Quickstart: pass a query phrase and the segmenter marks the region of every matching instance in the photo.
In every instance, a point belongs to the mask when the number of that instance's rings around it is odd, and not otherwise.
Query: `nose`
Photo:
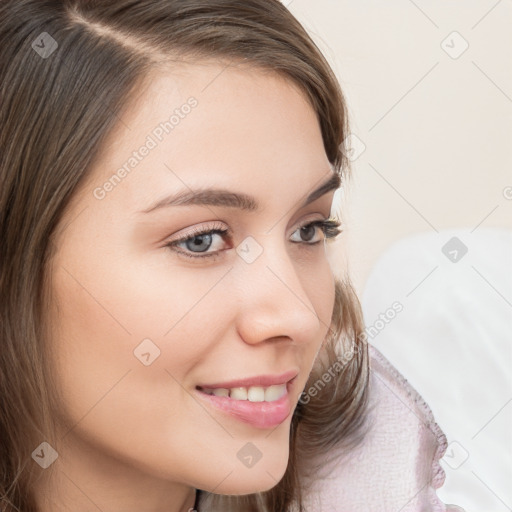
[[[237,315],[238,333],[246,343],[253,344],[268,340],[283,339],[297,343],[306,343],[318,338],[328,327],[319,317],[301,279],[301,273],[314,271],[309,267],[299,266],[293,260],[282,245],[269,242],[261,254],[252,264],[241,259],[233,270],[234,274],[233,278],[237,280],[235,300]],[[316,292],[315,297],[322,296]]]

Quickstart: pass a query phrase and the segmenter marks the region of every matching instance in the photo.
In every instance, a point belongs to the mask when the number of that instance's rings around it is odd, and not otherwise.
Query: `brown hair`
[[[43,441],[56,442],[51,414],[58,405],[58,394],[50,369],[48,326],[45,322],[50,302],[51,276],[47,270],[54,250],[53,240],[71,198],[83,184],[104,143],[151,69],[172,59],[217,58],[235,62],[244,61],[257,68],[277,72],[300,87],[317,114],[328,160],[344,179],[350,168],[343,143],[349,131],[346,104],[337,80],[321,52],[291,13],[278,0],[18,0],[2,0],[0,7],[0,255],[0,510],[34,512],[38,510],[32,486],[37,468],[30,454]],[[315,396],[299,402],[292,418],[289,463],[283,479],[270,491],[244,496],[222,496],[201,492],[201,506],[208,504],[208,510],[289,511],[293,505],[301,509],[301,479],[312,471],[312,457],[330,453],[333,447],[356,442],[361,435],[367,396],[368,366],[367,348],[360,335],[364,330],[360,305],[348,278],[336,281],[336,299],[330,329],[305,389],[321,381],[323,389]],[[336,366],[336,376],[328,381],[324,373]]]

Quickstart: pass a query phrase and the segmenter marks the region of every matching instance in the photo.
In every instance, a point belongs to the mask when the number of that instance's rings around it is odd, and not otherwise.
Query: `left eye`
[[[305,243],[310,245],[315,244],[321,241],[321,240],[312,241],[320,228],[322,232],[323,236],[326,238],[332,237],[329,230],[330,228],[329,220],[322,220],[309,223],[297,229],[294,234],[298,233],[300,237],[305,237],[301,239],[294,239],[292,234],[292,241],[298,243]]]
[[[208,252],[211,248],[215,237],[224,238],[231,237],[231,231],[228,229],[209,228],[195,231],[186,237],[171,242],[165,245],[173,251],[189,258],[202,258],[215,256],[222,252],[222,249]],[[330,218],[312,222],[298,228],[292,236],[291,242],[302,244],[306,246],[316,245],[324,239],[334,238],[342,232],[340,228],[341,222],[337,219]],[[323,238],[314,241],[318,229],[322,230]],[[296,233],[300,239],[295,238]]]

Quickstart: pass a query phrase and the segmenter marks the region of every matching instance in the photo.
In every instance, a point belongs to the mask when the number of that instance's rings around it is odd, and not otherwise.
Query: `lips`
[[[234,419],[251,425],[256,428],[265,429],[276,427],[285,421],[293,411],[291,397],[297,371],[296,372],[269,377],[271,382],[278,380],[281,382],[286,381],[280,386],[284,387],[284,394],[274,401],[254,401],[243,399],[235,399],[229,396],[216,396],[205,392],[207,389],[205,385],[204,391],[199,385],[196,392],[197,398],[207,405],[223,415],[227,415]],[[268,376],[263,376],[266,378],[253,378],[207,385],[208,386],[226,385],[231,386],[235,383],[248,382],[269,382]],[[227,389],[214,387],[213,389]],[[254,389],[250,385],[248,389]]]
[[[274,385],[286,384],[296,377],[299,371],[295,369],[291,369],[280,374],[268,375],[262,375],[238,379],[230,381],[217,382],[213,383],[204,383],[197,386],[198,389],[213,389],[224,388],[228,389],[232,388],[243,387],[248,388],[254,386],[268,387]]]

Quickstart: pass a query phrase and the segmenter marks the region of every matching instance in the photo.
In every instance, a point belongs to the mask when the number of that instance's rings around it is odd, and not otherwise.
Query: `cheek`
[[[322,334],[317,343],[311,346],[309,353],[313,363],[317,356],[325,340],[329,333],[331,325],[331,320],[335,304],[335,283],[333,274],[330,266],[325,257],[317,266],[314,272],[310,271],[307,275],[307,279],[305,283],[311,302],[320,321],[320,326]]]
[[[133,407],[139,406],[137,396],[144,397],[144,406],[150,404],[158,387],[166,388],[165,396],[179,399],[184,390],[171,378],[184,382],[189,371],[208,354],[209,340],[214,339],[213,332],[227,323],[226,312],[218,300],[211,300],[207,296],[219,279],[215,274],[192,280],[190,272],[180,272],[168,265],[163,268],[147,265],[127,264],[107,265],[103,257],[102,262],[89,259],[79,267],[70,263],[56,266],[53,275],[54,306],[52,316],[52,347],[57,366],[56,370],[70,417],[76,420],[86,414],[103,395],[115,385],[124,388],[126,381],[134,381]]]
[[[107,280],[96,272],[89,272],[83,267],[72,272],[59,266],[53,277],[54,307],[52,311],[52,349],[58,385],[61,395],[61,408],[58,415],[63,432],[69,431],[105,453],[147,465],[149,470],[154,470],[162,452],[180,454],[191,438],[200,438],[200,432],[214,429],[220,437],[223,431],[190,397],[188,388],[193,385],[190,374],[198,363],[208,359],[210,341],[222,335],[220,330],[229,321],[223,317],[218,298],[206,297],[218,278],[212,276],[191,286],[191,276],[165,281],[160,271],[149,272],[125,268],[117,274],[114,268]]]
[[[303,271],[304,278],[303,285],[307,293],[313,307],[321,322],[321,326],[326,334],[330,326],[335,300],[335,278],[332,271],[331,265],[325,255],[321,255],[313,268],[309,267]]]

